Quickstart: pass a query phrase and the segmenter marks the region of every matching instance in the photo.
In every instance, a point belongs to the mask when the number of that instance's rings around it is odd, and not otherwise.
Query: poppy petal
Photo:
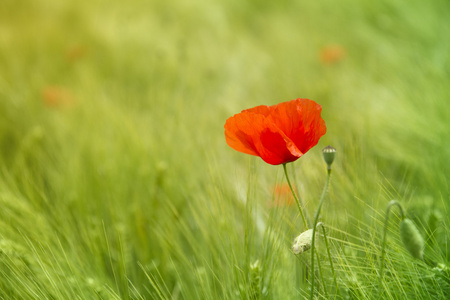
[[[301,153],[292,141],[280,130],[275,126],[271,124],[261,132],[260,137],[260,142],[256,144],[260,157],[266,162],[273,165],[276,165],[289,162],[294,161],[300,157],[304,153]]]
[[[263,105],[248,109],[226,120],[225,131],[226,141],[229,146],[238,151],[248,154],[259,156],[267,163],[275,165],[294,161],[300,157],[319,142],[320,137],[326,133],[326,128],[324,120],[320,117],[321,111],[321,106],[309,99],[297,99],[271,106]]]
[[[248,109],[244,110],[243,109],[242,113],[251,113],[258,114],[262,115],[267,116],[272,112],[273,108],[272,106],[262,105]]]
[[[317,144],[321,136],[323,136],[326,132],[326,128],[324,120],[320,116],[322,107],[313,101],[308,99],[298,99],[282,103],[275,106],[270,116],[273,121],[295,144],[302,153],[306,153],[310,149]]]
[[[226,121],[225,128],[225,135],[227,144],[232,148],[240,152],[252,155],[259,156],[255,146],[254,137],[256,137],[261,129],[264,122],[264,117],[261,115],[250,113],[246,113],[242,112],[231,117]],[[261,126],[257,126],[258,123]]]

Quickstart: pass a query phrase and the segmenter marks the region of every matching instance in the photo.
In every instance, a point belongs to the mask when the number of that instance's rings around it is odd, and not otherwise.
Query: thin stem
[[[311,272],[312,276],[311,281],[311,285],[310,300],[312,300],[314,295],[314,263],[315,241],[315,233],[318,220],[320,214],[321,208],[323,204],[326,192],[327,192],[331,175],[331,169],[327,169],[327,178],[325,183],[317,211],[316,212],[314,219],[314,223],[312,229],[313,231],[311,248],[312,252],[311,253]]]
[[[393,200],[389,202],[389,203],[386,210],[386,214],[384,226],[383,240],[382,245],[382,251],[380,264],[379,285],[381,289],[384,269],[385,251],[386,240],[388,223],[390,210],[394,205],[399,207],[402,221],[405,217],[405,216],[403,208],[399,202],[395,200]]]
[[[327,299],[329,299],[329,296],[327,290],[325,281],[322,267],[320,261],[319,254],[316,249],[315,253],[316,253],[318,267],[319,269],[320,275],[321,281],[322,279],[323,288],[326,300]],[[312,274],[313,276],[315,275],[313,274]]]
[[[320,221],[317,225],[317,227],[321,225],[324,237],[326,247],[332,273],[337,292],[342,299],[342,296],[340,292],[339,287],[337,283],[337,279],[335,274],[335,270],[334,268],[332,259],[330,249],[328,242],[328,239],[326,234],[326,230],[324,224],[321,222]]]
[[[284,172],[289,186],[296,202],[299,211],[301,216],[304,223],[305,229],[308,229],[307,221],[306,220],[300,205],[300,202],[291,184],[286,167],[286,162],[283,166]]]

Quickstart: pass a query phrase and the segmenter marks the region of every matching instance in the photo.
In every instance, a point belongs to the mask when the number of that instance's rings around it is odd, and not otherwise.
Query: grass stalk
[[[386,215],[384,224],[384,228],[382,246],[382,250],[380,263],[379,284],[380,289],[381,289],[383,276],[384,269],[385,251],[386,240],[388,223],[389,219],[389,215],[390,211],[393,206],[398,206],[400,210],[402,221],[405,217],[405,216],[403,208],[399,202],[395,200],[393,200],[389,202],[389,203],[386,210]]]
[[[337,293],[339,294],[340,298],[342,298],[339,287],[337,283],[337,278],[336,276],[334,267],[331,254],[325,227],[323,223],[321,222],[320,221],[317,225],[317,226],[321,226],[323,232],[325,243],[326,248],[327,250],[327,254],[328,256],[331,269],[334,283],[336,288]]]
[[[327,177],[324,188],[323,189],[318,208],[315,215],[314,219],[314,223],[312,228],[313,230],[311,249],[311,273],[312,275],[311,280],[311,284],[310,299],[312,300],[314,295],[314,286],[315,282],[314,271],[314,264],[315,242],[315,236],[316,228],[321,209],[322,206],[324,201],[325,195],[328,189],[330,179],[331,175],[331,170],[329,167],[327,170]]]

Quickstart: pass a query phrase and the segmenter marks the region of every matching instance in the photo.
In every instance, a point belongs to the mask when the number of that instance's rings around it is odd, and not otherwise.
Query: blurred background
[[[169,298],[176,299],[253,297],[245,270],[256,260],[263,262],[279,252],[278,260],[262,264],[267,276],[260,285],[259,296],[285,298],[295,295],[295,281],[291,277],[289,244],[302,228],[290,199],[284,206],[273,200],[283,182],[281,167],[266,165],[262,160],[234,151],[224,143],[224,120],[244,109],[263,104],[270,105],[297,98],[310,98],[321,104],[328,130],[317,146],[289,167],[311,215],[326,176],[320,150],[331,143],[338,151],[332,189],[323,214],[329,224],[346,231],[356,231],[352,219],[369,225],[391,199],[401,200],[420,223],[433,216],[446,225],[449,220],[445,210],[450,209],[448,168],[450,153],[450,85],[450,2],[442,0],[321,1],[195,0],[68,1],[54,0],[2,0],[0,4],[0,277],[1,297],[12,298]],[[272,250],[264,249],[268,236],[273,236]],[[447,241],[443,238],[437,248],[446,249]]]

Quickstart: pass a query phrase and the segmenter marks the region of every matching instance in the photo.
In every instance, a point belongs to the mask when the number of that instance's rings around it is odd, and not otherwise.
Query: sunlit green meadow
[[[223,126],[226,119],[244,109],[263,104],[270,105],[297,98],[311,98],[321,105],[328,130],[317,146],[287,168],[305,206],[309,219],[314,215],[327,176],[321,149],[330,144],[338,150],[320,219],[325,225],[333,265],[332,269],[323,237],[319,236],[315,299],[448,299],[450,292],[450,206],[449,185],[450,145],[450,1],[351,0],[337,1],[178,0],[168,1],[146,0],[116,1],[2,0],[0,4],[0,298],[5,299],[301,299],[310,297],[310,252],[296,256],[291,250],[293,239],[305,230],[296,206],[288,194],[276,192],[287,183],[281,166],[268,165],[259,158],[237,152],[226,145]],[[393,209],[388,228],[384,277],[378,281],[386,205],[393,199],[400,201],[426,241],[425,262],[412,258],[400,240],[398,211]]]

